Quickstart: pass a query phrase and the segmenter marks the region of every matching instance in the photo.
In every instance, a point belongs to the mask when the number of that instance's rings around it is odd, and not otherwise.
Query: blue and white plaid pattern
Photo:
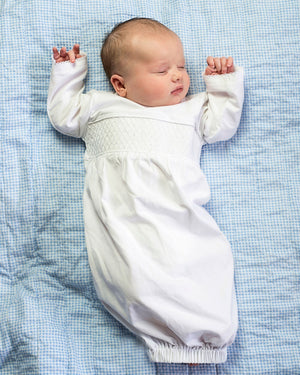
[[[151,375],[212,374],[249,375],[253,374],[296,375],[300,374],[299,335],[299,181],[300,139],[299,108],[300,98],[299,79],[299,0],[228,0],[113,0],[77,0],[5,0],[1,4],[0,93],[1,175],[0,296],[0,374],[85,375]],[[201,365],[197,367],[149,363],[142,343],[103,310],[95,294],[85,248],[81,197],[84,183],[83,144],[79,141],[58,134],[51,126],[46,113],[47,89],[51,66],[51,49],[53,45],[71,47],[77,41],[87,53],[89,61],[87,89],[109,89],[99,58],[101,43],[105,34],[117,23],[136,16],[143,16],[158,19],[179,34],[185,47],[188,67],[192,80],[191,93],[205,89],[201,73],[204,69],[207,55],[233,56],[237,64],[245,67],[245,102],[240,127],[236,136],[228,142],[205,146],[200,164],[208,178],[212,191],[212,198],[207,208],[231,242],[236,266],[236,284],[240,324],[237,339],[229,350],[228,361],[221,365]]]

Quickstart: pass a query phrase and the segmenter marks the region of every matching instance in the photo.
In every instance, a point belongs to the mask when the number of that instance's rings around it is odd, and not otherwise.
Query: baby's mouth
[[[176,95],[181,93],[183,90],[183,86],[179,86],[177,87],[172,91],[171,92],[172,95]]]

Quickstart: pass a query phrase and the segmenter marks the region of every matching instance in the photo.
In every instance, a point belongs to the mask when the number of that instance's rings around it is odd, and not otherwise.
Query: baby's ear
[[[122,97],[126,97],[127,90],[126,89],[124,83],[124,79],[122,76],[115,74],[111,76],[110,81],[115,91],[118,95]]]

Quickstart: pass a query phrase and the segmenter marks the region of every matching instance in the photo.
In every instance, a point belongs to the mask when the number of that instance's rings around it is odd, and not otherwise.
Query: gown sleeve
[[[66,62],[58,63],[53,63],[48,94],[47,109],[49,118],[55,129],[64,134],[78,138],[83,136],[92,110],[92,105],[93,91],[83,95],[84,87],[85,87],[84,82],[87,72],[87,58],[84,54],[82,58],[77,59],[75,63]]]
[[[242,67],[236,67],[235,72],[222,75],[203,75],[206,86],[206,98],[203,105],[201,118],[199,126],[199,131],[200,135],[206,143],[211,143],[228,140],[235,134],[239,124],[242,111],[244,96],[244,88],[243,84],[244,72]]]

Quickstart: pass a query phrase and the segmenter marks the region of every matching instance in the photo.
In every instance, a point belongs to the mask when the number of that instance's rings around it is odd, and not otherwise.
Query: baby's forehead
[[[124,40],[124,47],[129,51],[137,53],[142,52],[146,46],[151,44],[158,45],[165,42],[172,45],[174,41],[180,48],[182,45],[180,38],[175,33],[168,29],[161,31],[157,30],[142,29],[138,30],[134,30],[126,35],[126,40]]]
[[[157,57],[165,58],[178,57],[184,54],[182,45],[181,41],[177,35],[169,33],[165,33],[165,35],[158,35],[158,37],[151,36],[144,41],[142,48],[141,45],[143,43],[136,43],[135,47],[139,51],[146,54],[149,58],[152,53],[152,58]]]

